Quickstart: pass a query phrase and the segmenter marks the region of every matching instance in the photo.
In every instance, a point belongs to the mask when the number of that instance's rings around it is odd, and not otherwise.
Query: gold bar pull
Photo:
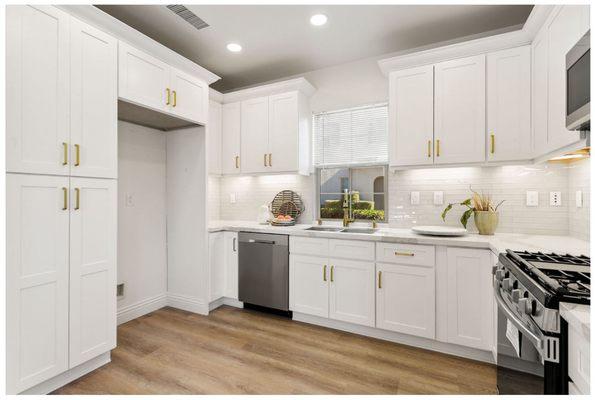
[[[67,210],[68,208],[68,190],[66,187],[62,187],[63,193],[63,205],[62,210]]]
[[[76,144],[74,145],[75,149],[75,162],[74,166],[80,166],[80,145],[78,144]]]
[[[427,152],[428,158],[431,158],[431,150],[432,140],[428,140]]]
[[[495,150],[495,135],[493,134],[491,134],[491,154],[494,154]]]
[[[326,270],[327,269],[327,265],[324,265],[323,268],[323,281],[327,281]]]
[[[410,256],[410,257],[414,256],[414,253],[410,252],[403,252],[395,251],[394,255],[395,254],[397,256]]]
[[[330,281],[333,282],[334,282],[334,266],[331,266],[330,275]]]
[[[269,167],[272,167],[272,153],[269,153]]]
[[[75,205],[74,209],[77,210],[79,210],[80,206],[80,188],[75,188]]]
[[[173,92],[173,107],[176,107],[177,103],[177,94],[175,90]]]
[[[237,170],[239,167],[239,156],[235,156],[235,166]]]
[[[66,142],[62,142],[63,150],[63,158],[62,165],[67,165],[68,163],[68,145]]]
[[[382,289],[382,271],[379,271],[378,276],[378,288],[381,289]]]
[[[166,88],[166,105],[169,105],[170,103],[170,97],[171,93],[170,88]]]
[[[438,138],[436,141],[436,156],[439,157],[440,155],[440,141]]]
[[[264,157],[264,166],[267,167],[267,155],[265,152]]]

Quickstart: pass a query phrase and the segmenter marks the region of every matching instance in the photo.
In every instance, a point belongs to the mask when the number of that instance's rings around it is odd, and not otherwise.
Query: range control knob
[[[511,293],[513,303],[514,302],[519,302],[521,293],[521,290],[519,289],[513,289]]]
[[[505,273],[503,269],[499,269],[501,270],[497,270],[495,273],[496,280],[501,281],[504,277],[504,273]]]
[[[512,287],[512,283],[511,278],[506,278],[502,280],[502,286],[506,291],[510,291]]]
[[[532,308],[531,303],[529,299],[525,297],[522,298],[518,300],[518,307],[520,311],[522,313],[530,315],[532,312]]]

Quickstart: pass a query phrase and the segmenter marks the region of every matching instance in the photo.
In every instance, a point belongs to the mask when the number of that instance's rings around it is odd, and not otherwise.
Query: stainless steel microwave
[[[588,31],[570,50],[566,55],[566,128],[569,130],[590,131],[590,31]]]

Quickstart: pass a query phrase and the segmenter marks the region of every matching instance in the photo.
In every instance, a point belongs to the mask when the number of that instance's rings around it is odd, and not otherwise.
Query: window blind
[[[368,106],[317,114],[313,118],[314,133],[313,143],[314,165],[320,167],[351,165],[363,165],[384,164],[388,163],[388,109],[387,104],[377,104]]]

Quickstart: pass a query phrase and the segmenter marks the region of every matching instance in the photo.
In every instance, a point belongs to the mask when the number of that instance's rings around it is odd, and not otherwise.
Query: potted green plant
[[[472,214],[480,235],[493,235],[499,223],[498,207],[505,201],[503,200],[494,206],[494,204],[489,194],[480,194],[473,190],[471,190],[473,194],[471,198],[469,198],[458,204],[467,208],[460,219],[461,224],[466,228],[469,219]],[[444,210],[441,215],[443,221],[445,221],[446,215],[456,203],[450,203]]]

